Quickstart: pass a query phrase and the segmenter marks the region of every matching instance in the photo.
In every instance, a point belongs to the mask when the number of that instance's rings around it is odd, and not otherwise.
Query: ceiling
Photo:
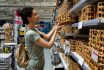
[[[22,8],[26,6],[31,6],[35,8],[40,16],[41,19],[51,19],[53,16],[53,10],[55,7],[55,5],[54,0],[0,0],[0,19],[13,19],[13,10],[17,8]]]

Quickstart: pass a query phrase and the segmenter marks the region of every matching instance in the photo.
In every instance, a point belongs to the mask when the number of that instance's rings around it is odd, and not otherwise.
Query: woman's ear
[[[30,23],[31,21],[31,17],[29,17],[27,18]]]

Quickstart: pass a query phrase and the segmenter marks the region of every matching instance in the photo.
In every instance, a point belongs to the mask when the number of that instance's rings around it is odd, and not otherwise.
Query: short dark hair
[[[31,17],[32,15],[33,9],[35,8],[30,7],[27,7],[23,8],[20,12],[19,10],[19,15],[20,15],[23,21],[23,24],[29,24],[28,17]]]

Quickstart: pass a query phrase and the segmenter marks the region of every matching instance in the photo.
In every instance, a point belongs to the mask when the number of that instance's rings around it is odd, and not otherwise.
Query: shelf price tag
[[[78,25],[78,29],[82,29],[82,22],[79,22]]]
[[[91,56],[92,59],[96,62],[98,62],[98,51],[93,49]]]
[[[84,61],[84,59],[82,58],[80,58],[79,61],[78,61],[81,66],[83,65]]]
[[[65,44],[69,44],[69,41],[67,40],[65,40]]]

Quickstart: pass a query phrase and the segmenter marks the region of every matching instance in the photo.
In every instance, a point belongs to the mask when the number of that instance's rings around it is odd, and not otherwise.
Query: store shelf
[[[4,58],[8,58],[13,54],[11,53],[0,53],[0,59]]]
[[[55,6],[55,2],[44,2],[36,3],[32,2],[34,3],[26,2],[24,0],[24,3],[19,2],[15,4],[15,3],[12,2],[8,3],[0,3],[0,7],[26,7],[30,6],[35,7],[48,7],[46,6],[50,7],[54,7]]]
[[[90,69],[87,63],[84,62],[84,58],[81,56],[76,52],[70,51],[70,56],[72,56],[78,63],[78,65],[79,63],[81,67],[85,70],[90,70]],[[64,53],[59,53],[59,55],[63,64],[65,69],[69,68],[68,67],[67,63],[65,63],[65,61],[62,57],[62,55],[66,56],[65,55]],[[67,47],[67,49],[68,49],[68,48]],[[65,51],[65,50],[64,49],[64,51]]]
[[[16,45],[16,43],[3,43],[6,45]]]
[[[71,52],[71,56],[77,61],[84,70],[90,70],[90,69],[87,63],[84,62],[84,58],[81,56],[76,52]]]
[[[0,38],[0,40],[6,40],[4,38]]]
[[[91,28],[89,27],[94,28],[104,27],[104,18],[97,18],[95,19],[90,20],[86,21],[83,21],[82,24],[82,28]],[[80,22],[78,23],[76,23],[72,24],[72,27],[78,27]]]
[[[0,27],[0,30],[4,30],[4,28],[2,27]]]
[[[21,27],[22,28],[18,30],[20,31],[25,31],[26,27]]]
[[[79,54],[75,52],[71,52],[71,56],[82,66],[84,62],[84,60]],[[81,60],[81,61],[80,62],[80,60]]]
[[[88,38],[89,36],[88,35],[84,35],[73,33],[65,33],[64,36],[66,37],[70,36],[75,37],[79,37]]]
[[[19,35],[19,37],[24,37],[24,35]]]
[[[69,11],[71,14],[78,15],[77,13],[84,7],[89,4],[96,2],[94,1],[99,1],[97,0],[81,0]]]
[[[63,64],[65,70],[69,70],[68,66],[69,66],[68,61],[66,61],[66,58],[65,58],[66,57],[64,54],[64,53],[59,53],[59,56]],[[65,57],[63,58],[63,56]],[[65,58],[65,59],[64,59]]]
[[[86,70],[90,70],[90,69],[87,63],[84,63],[82,66],[83,69]]]
[[[60,68],[64,68],[63,64],[61,62],[59,65],[55,66],[53,66],[53,70]]]
[[[0,34],[6,34],[2,31],[0,31]]]

